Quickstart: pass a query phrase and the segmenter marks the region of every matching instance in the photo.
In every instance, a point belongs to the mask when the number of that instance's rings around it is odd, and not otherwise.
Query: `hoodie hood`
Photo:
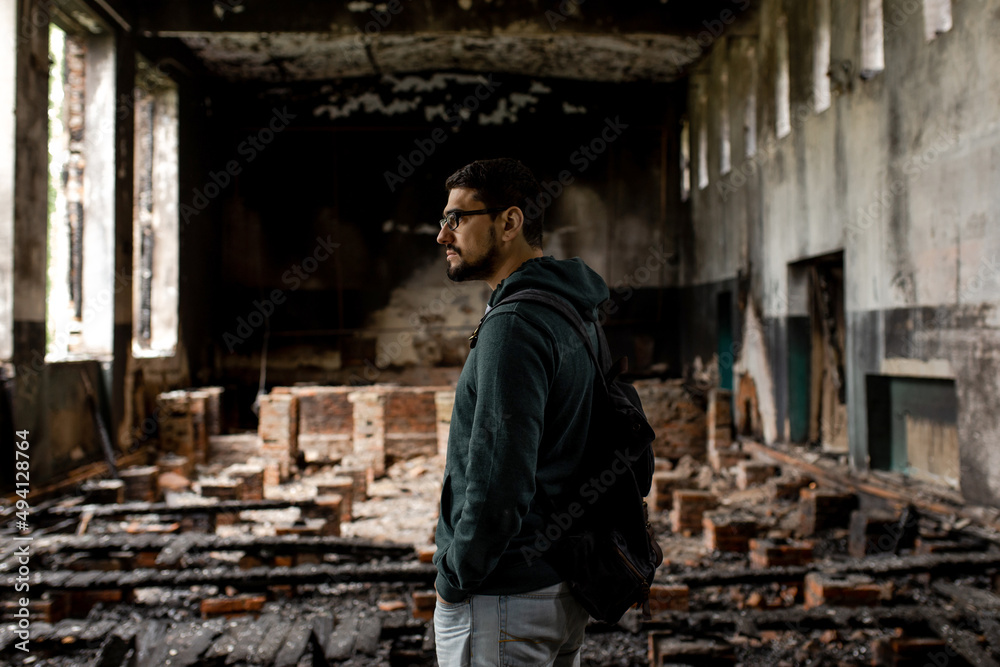
[[[489,299],[488,308],[492,308],[497,302],[519,291],[531,288],[544,290],[565,298],[572,303],[585,319],[595,319],[597,307],[609,298],[610,294],[607,285],[602,277],[590,268],[579,257],[565,260],[557,260],[552,256],[528,259],[509,276],[499,283]]]

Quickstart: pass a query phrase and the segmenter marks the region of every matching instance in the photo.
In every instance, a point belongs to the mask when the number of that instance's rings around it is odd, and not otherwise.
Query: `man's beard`
[[[499,259],[499,248],[496,241],[496,232],[492,226],[489,230],[489,245],[481,258],[475,262],[467,263],[461,255],[459,255],[460,262],[453,267],[449,267],[447,271],[448,278],[456,282],[461,282],[473,280],[485,280],[493,275]]]

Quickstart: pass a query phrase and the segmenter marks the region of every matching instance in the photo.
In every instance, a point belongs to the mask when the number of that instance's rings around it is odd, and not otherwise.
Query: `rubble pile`
[[[169,420],[156,460],[121,471],[116,479],[86,481],[77,494],[38,506],[32,546],[30,656],[14,648],[14,579],[17,563],[12,540],[0,548],[4,617],[0,630],[0,661],[12,664],[58,665],[432,665],[433,660],[433,541],[450,406],[442,388],[374,387],[361,392],[335,388],[294,387],[261,398],[260,430],[252,434],[215,434],[218,393],[171,394]],[[727,392],[692,393],[678,383],[644,381],[637,384],[657,430],[657,467],[648,506],[665,558],[651,590],[651,620],[630,611],[617,626],[590,625],[584,650],[585,665],[994,665],[1000,660],[1000,540],[995,513],[961,506],[950,492],[879,475],[851,476],[838,456],[733,440]]]

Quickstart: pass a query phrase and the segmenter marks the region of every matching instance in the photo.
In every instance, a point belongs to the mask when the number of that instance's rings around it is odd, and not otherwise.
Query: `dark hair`
[[[526,241],[532,248],[542,248],[544,208],[538,205],[541,188],[531,171],[519,161],[511,158],[494,159],[475,161],[456,171],[445,182],[446,189],[466,188],[473,191],[477,199],[488,208],[518,206],[524,215],[523,232]]]

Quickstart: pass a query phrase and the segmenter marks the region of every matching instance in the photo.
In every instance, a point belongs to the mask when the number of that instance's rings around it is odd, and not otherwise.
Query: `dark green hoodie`
[[[587,351],[568,322],[554,310],[539,303],[515,302],[492,309],[494,304],[520,290],[530,288],[546,290],[570,301],[587,321],[596,319],[598,305],[610,296],[606,282],[578,258],[563,260],[546,257],[530,259],[497,286],[490,297],[488,311],[458,382],[451,424],[436,540],[437,592],[448,602],[459,602],[474,594],[499,595],[521,593],[558,583],[561,579],[544,559],[536,557],[560,531],[557,519],[537,507],[536,491],[542,489],[553,502],[574,498],[574,474],[580,463],[589,423],[595,370]]]

